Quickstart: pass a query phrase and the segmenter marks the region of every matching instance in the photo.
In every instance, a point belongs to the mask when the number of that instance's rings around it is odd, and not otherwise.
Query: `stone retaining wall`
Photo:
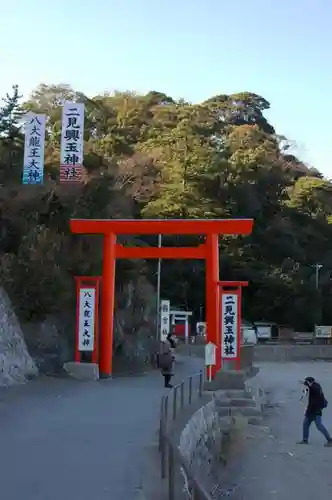
[[[179,435],[178,446],[180,452],[196,481],[210,494],[210,498],[219,498],[224,485],[223,481],[224,467],[234,448],[239,449],[243,444],[248,424],[253,419],[260,419],[264,406],[264,398],[263,391],[253,383],[249,383],[244,391],[240,390],[217,391],[213,395],[211,400],[194,412],[189,420],[183,427]],[[184,479],[183,483],[186,485],[188,480],[182,471]]]
[[[188,465],[191,474],[195,479],[206,491],[210,492],[215,490],[219,483],[218,476],[221,467],[220,458],[220,454],[222,443],[223,432],[220,425],[220,419],[216,408],[215,397],[212,400],[194,413],[181,432],[178,446],[180,453]],[[187,496],[190,489],[190,482],[182,469],[182,479],[181,490],[187,490]]]
[[[208,439],[208,437],[213,437],[217,441],[221,435],[219,424],[219,417],[215,402],[215,398],[212,398],[212,400],[195,412],[182,431],[180,435],[179,446],[180,453],[185,459],[189,466],[195,465],[195,456],[201,442]]]
[[[243,344],[245,345],[241,345],[240,356],[240,370],[247,370],[247,369],[252,367],[253,363],[255,346],[247,344]],[[223,363],[223,370],[235,370],[237,366],[237,365],[236,361],[232,360],[224,360]]]
[[[256,345],[254,351],[254,362],[281,362],[294,361],[323,360],[327,361],[332,360],[332,345]]]

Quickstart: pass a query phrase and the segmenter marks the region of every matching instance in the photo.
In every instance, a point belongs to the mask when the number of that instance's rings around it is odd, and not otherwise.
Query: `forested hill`
[[[221,240],[221,279],[246,279],[251,283],[245,294],[245,319],[273,320],[302,329],[311,328],[315,321],[332,325],[331,289],[332,237],[332,184],[316,170],[307,166],[292,154],[286,138],[268,122],[263,113],[271,106],[263,97],[247,92],[230,95],[219,94],[199,104],[173,100],[171,96],[153,91],[145,95],[126,92],[87,97],[64,85],[41,85],[24,104],[20,103],[18,87],[14,87],[4,99],[0,113],[1,280],[14,301],[21,315],[31,317],[72,307],[74,298],[72,274],[95,274],[100,272],[100,247],[93,238],[73,238],[68,231],[69,217],[130,218],[148,217],[190,218],[253,217],[255,222],[253,236],[244,238],[225,238]],[[61,116],[61,101],[75,99],[85,102],[85,180],[80,186],[59,185],[59,151]],[[44,186],[22,186],[23,137],[18,124],[21,115],[28,109],[48,115]],[[171,299],[174,304],[186,306],[198,314],[204,300],[204,265],[198,262],[163,262],[162,296]],[[155,281],[155,263],[120,262],[118,266],[118,282],[134,273],[145,272]],[[315,270],[312,266],[319,261],[323,266],[320,273],[321,301],[315,289]],[[136,244],[156,244],[156,240],[137,238]],[[165,244],[184,243],[185,239],[167,238]],[[185,243],[195,243],[195,237]]]

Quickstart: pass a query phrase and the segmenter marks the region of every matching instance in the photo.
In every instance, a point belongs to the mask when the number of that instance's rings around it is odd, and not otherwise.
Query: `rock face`
[[[9,299],[5,291],[0,286],[0,387],[3,387],[25,382],[27,378],[30,378],[38,375],[38,370],[28,351],[19,322],[13,310]]]
[[[26,377],[34,376],[38,372],[48,375],[63,375],[63,368],[64,364],[74,359],[75,333],[76,326],[75,311],[65,311],[56,317],[47,317],[43,321],[23,323],[20,325],[13,311],[7,294],[0,288],[0,386],[23,382]],[[151,354],[158,348],[156,344],[156,298],[155,289],[143,275],[119,286],[116,292],[116,301],[114,323],[114,371],[119,372],[133,373],[144,370],[149,366]]]
[[[116,300],[114,322],[114,359],[113,368],[115,372],[135,373],[144,370],[149,364],[151,354],[158,347],[155,346],[156,330],[155,320],[156,316],[156,296],[154,288],[144,276],[139,276],[129,282],[121,284],[116,291]],[[69,311],[55,317],[48,317],[40,322],[22,323],[22,328],[29,351],[36,363],[40,372],[49,375],[62,375],[64,364],[74,359],[75,334],[76,324],[75,311]]]
[[[43,321],[37,322],[22,323],[23,334],[30,353],[34,360],[40,372],[47,375],[59,375],[63,374],[63,364],[74,359],[75,331],[75,313],[71,314],[61,314],[57,317],[46,317]]]
[[[116,294],[116,301],[114,321],[114,346],[115,348],[114,369],[121,372],[123,368],[133,372],[147,366],[151,360],[151,355],[160,347],[156,341],[156,293],[154,288],[144,276],[138,276],[137,278],[127,283],[117,289]]]

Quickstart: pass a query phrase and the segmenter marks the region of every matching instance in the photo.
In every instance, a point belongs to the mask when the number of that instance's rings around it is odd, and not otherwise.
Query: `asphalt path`
[[[159,372],[151,372],[142,376],[117,378],[95,382],[84,382],[47,378],[35,380],[23,386],[0,390],[0,476],[1,500],[129,500],[142,498],[141,485],[147,472],[144,467],[144,455],[149,445],[156,441],[160,410],[160,400],[164,391],[162,378]],[[177,364],[175,382],[202,368],[202,360],[180,356]]]

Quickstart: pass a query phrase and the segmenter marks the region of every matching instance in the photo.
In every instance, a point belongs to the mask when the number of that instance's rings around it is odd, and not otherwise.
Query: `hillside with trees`
[[[252,237],[221,238],[220,253],[221,278],[248,280],[251,286],[244,292],[244,315],[246,319],[275,321],[302,330],[312,329],[314,323],[332,324],[331,289],[332,235],[332,183],[292,154],[287,140],[263,115],[271,106],[263,97],[249,92],[230,95],[219,94],[197,105],[154,91],[141,95],[129,91],[88,97],[65,85],[42,85],[33,92],[28,101],[22,103],[17,86],[5,96],[0,109],[0,148],[1,282],[9,294],[21,318],[30,320],[74,310],[75,297],[73,275],[101,274],[101,244],[95,237],[75,237],[69,234],[68,221],[70,217],[103,218],[193,218],[254,217],[255,223]],[[64,186],[59,183],[61,104],[64,99],[85,102],[85,131],[84,182],[76,186]],[[204,304],[204,264],[196,261],[167,261],[162,264],[162,296],[177,305],[187,307],[197,315]],[[45,152],[45,181],[43,186],[22,186],[21,181],[23,162],[23,138],[20,119],[27,110],[48,115]],[[119,261],[117,268],[117,287],[137,276],[145,276],[152,284],[156,284],[156,262]],[[164,237],[164,245],[196,244],[199,238]],[[156,245],[157,238],[136,236],[130,242],[139,245]],[[322,264],[319,293],[315,289],[315,271],[312,266],[318,262]]]

